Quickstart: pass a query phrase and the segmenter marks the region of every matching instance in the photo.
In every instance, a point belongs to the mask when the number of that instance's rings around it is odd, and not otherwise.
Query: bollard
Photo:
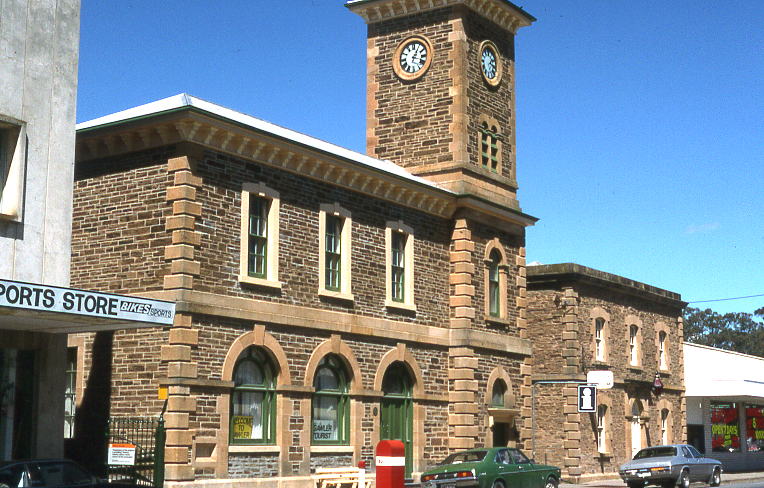
[[[404,488],[405,460],[405,453],[403,441],[395,440],[382,440],[377,444],[375,461],[376,469],[376,488]]]

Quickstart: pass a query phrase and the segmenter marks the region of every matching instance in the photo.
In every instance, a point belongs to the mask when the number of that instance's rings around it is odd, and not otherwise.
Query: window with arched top
[[[348,444],[349,420],[348,377],[344,366],[338,356],[331,354],[324,357],[318,365],[313,382],[314,392],[312,402],[312,444]]]
[[[491,397],[491,407],[496,408],[506,408],[505,399],[507,391],[507,385],[503,380],[499,379],[494,382],[492,390]]]
[[[661,444],[665,445],[669,444],[669,425],[670,411],[665,408],[661,410],[660,424],[661,440]]]
[[[605,350],[606,346],[605,335],[605,320],[602,318],[596,318],[595,321],[595,361],[605,362]]]
[[[271,360],[263,350],[253,346],[244,350],[239,357],[234,367],[233,376],[234,385],[231,397],[230,440],[231,444],[272,444],[275,439],[275,369]]]
[[[608,409],[607,405],[599,405],[597,409],[597,448],[599,453],[607,453],[607,434],[608,436],[607,423]]]
[[[508,258],[504,247],[497,237],[486,243],[484,254],[484,265],[483,269],[484,277],[484,320],[504,325],[508,325],[508,277],[509,273]]]
[[[501,314],[500,289],[500,273],[499,268],[501,260],[501,256],[497,250],[492,250],[488,263],[488,289],[489,315],[493,317],[499,317]]]
[[[639,327],[636,325],[629,325],[629,364],[633,366],[639,365]]]
[[[666,343],[667,335],[665,331],[660,331],[658,337],[658,359],[659,369],[667,370],[667,358]]]
[[[496,125],[489,125],[485,120],[481,125],[480,131],[481,143],[481,163],[484,168],[494,172],[499,172],[499,132]]]

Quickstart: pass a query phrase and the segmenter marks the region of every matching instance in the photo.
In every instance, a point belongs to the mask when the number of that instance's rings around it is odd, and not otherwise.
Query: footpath
[[[564,479],[560,484],[558,488],[585,488],[589,487],[606,488],[623,488],[627,486],[623,481],[619,479],[607,480],[595,481],[577,484],[566,483]],[[764,481],[764,472],[729,473],[724,472],[722,476],[722,486],[729,483],[745,481]],[[693,486],[701,487],[700,483],[693,483]]]

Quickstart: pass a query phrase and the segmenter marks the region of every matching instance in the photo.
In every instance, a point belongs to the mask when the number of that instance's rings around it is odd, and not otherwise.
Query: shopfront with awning
[[[96,332],[143,327],[171,326],[175,312],[175,303],[165,301],[0,279],[0,460],[28,457],[60,457],[63,453],[67,390],[67,335],[73,333]]]
[[[757,470],[764,469],[764,358],[757,357],[700,345],[685,343],[684,348],[688,441],[708,456],[722,461],[727,471]]]

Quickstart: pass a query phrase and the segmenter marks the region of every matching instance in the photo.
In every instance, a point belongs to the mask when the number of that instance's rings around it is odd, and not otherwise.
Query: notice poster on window
[[[253,422],[253,418],[250,416],[233,416],[233,439],[252,439]]]
[[[748,452],[755,452],[764,451],[764,406],[758,405],[746,405],[747,447]]]
[[[337,440],[337,428],[334,420],[327,420],[313,419],[313,441],[328,441]]]
[[[737,403],[711,403],[712,442],[712,450],[715,452],[738,452],[740,449],[740,429]]]

